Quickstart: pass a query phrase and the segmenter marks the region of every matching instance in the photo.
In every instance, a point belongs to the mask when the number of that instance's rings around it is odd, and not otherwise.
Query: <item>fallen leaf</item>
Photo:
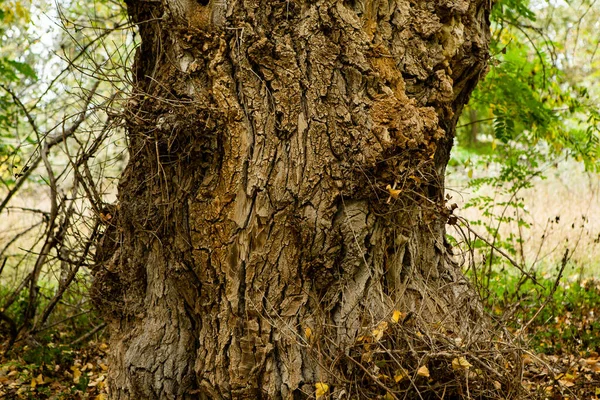
[[[430,377],[430,373],[427,367],[428,366],[423,366],[419,368],[417,372],[417,375],[425,377]]]
[[[382,337],[388,326],[388,322],[382,321],[377,327],[377,328],[372,331],[372,335],[375,341],[379,341]]]
[[[315,394],[317,399],[318,399],[328,393],[329,389],[329,385],[328,385],[325,383],[319,382],[315,384],[315,390],[316,388]]]
[[[73,382],[76,384],[78,384],[81,376],[81,372],[79,368],[75,367],[72,367],[73,373]]]
[[[310,327],[306,327],[305,330],[305,336],[307,340],[310,340],[312,336],[312,329]]]
[[[388,185],[387,184],[386,189],[390,195],[392,197],[396,199],[398,198],[401,192],[401,190],[392,188],[392,186]]]
[[[395,371],[394,379],[396,383],[400,382],[408,377],[408,373],[407,372],[404,368],[401,368]]]
[[[452,367],[455,371],[460,370],[466,370],[473,366],[467,361],[465,357],[457,357],[459,358],[454,358],[452,361]]]
[[[394,323],[398,323],[400,320],[400,319],[404,317],[404,313],[401,312],[397,310],[394,310],[393,313],[392,318],[391,318]]]

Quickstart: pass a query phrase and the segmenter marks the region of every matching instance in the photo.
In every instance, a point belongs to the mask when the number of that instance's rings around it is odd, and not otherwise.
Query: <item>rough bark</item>
[[[134,67],[135,86],[127,112],[130,160],[121,181],[115,216],[99,247],[93,298],[111,325],[111,399],[259,399],[293,399],[314,395],[314,382],[332,382],[336,372],[335,354],[325,354],[319,343],[330,343],[344,355],[363,330],[377,325],[395,309],[413,312],[425,321],[442,322],[454,332],[475,329],[479,316],[470,304],[471,293],[453,261],[443,234],[449,214],[444,197],[444,176],[458,115],[486,66],[489,33],[488,0],[209,0],[127,0],[128,11],[142,36]]]

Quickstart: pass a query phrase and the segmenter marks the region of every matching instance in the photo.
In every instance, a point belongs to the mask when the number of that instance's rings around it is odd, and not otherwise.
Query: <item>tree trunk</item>
[[[444,326],[448,335],[476,334],[481,318],[472,294],[455,263],[444,235],[449,215],[444,196],[444,175],[459,113],[486,66],[489,35],[489,0],[161,0],[127,0],[128,12],[139,29],[142,43],[136,54],[133,78],[135,84],[127,111],[130,160],[121,181],[114,216],[98,248],[93,298],[111,326],[111,399],[294,399],[315,396],[315,383],[327,383],[335,398],[364,398],[347,378],[361,369],[352,349],[397,309],[407,319]],[[385,394],[384,385],[376,383],[371,393]]]

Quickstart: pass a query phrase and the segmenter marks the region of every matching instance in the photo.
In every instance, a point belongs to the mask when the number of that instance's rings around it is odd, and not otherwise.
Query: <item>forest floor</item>
[[[562,281],[543,311],[536,313],[546,299],[539,294],[524,296],[517,300],[515,295],[498,289],[514,282],[496,279],[497,286],[490,286],[497,289],[488,299],[489,311],[493,318],[507,321],[510,330],[517,336],[520,322],[537,315],[523,336],[531,349],[523,358],[522,384],[532,393],[531,398],[556,400],[561,399],[600,399],[600,335],[600,322],[597,317],[600,313],[600,281],[591,279],[579,281]],[[108,368],[106,336],[102,333],[85,343],[70,346],[61,344],[65,331],[57,331],[45,337],[42,343],[18,344],[9,354],[0,346],[0,399],[92,399],[99,400],[108,399],[106,389],[106,376]],[[525,292],[534,292],[524,283]]]

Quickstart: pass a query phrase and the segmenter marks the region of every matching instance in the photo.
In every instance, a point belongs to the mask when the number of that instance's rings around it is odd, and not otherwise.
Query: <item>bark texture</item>
[[[134,67],[135,86],[127,112],[131,159],[121,180],[113,227],[109,228],[100,242],[93,298],[108,320],[112,331],[110,387],[112,399],[295,399],[314,395],[314,382],[333,381],[336,354],[320,354],[318,343],[332,343],[344,355],[364,329],[374,326],[396,309],[410,311],[428,321],[442,321],[456,332],[474,327],[477,313],[468,318],[456,311],[469,309],[471,293],[453,262],[443,234],[449,213],[444,200],[444,176],[458,115],[486,66],[489,35],[489,0],[127,0],[128,11],[142,36]]]

